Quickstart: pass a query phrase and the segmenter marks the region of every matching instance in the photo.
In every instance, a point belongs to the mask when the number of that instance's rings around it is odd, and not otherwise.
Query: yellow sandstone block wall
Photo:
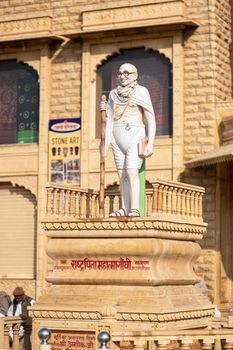
[[[51,103],[50,107],[51,111],[50,119],[69,118],[79,118],[81,111],[81,65],[82,49],[80,43],[71,41],[67,45],[67,46],[60,54],[52,63],[51,68]]]
[[[195,270],[197,274],[200,278],[204,279],[209,290],[209,295],[212,301],[214,300],[215,272],[216,269],[215,264],[215,259],[216,253],[215,249],[216,243],[216,209],[215,205],[216,197],[216,186],[215,171],[214,167],[203,169],[197,169],[190,171],[191,172],[185,176],[184,181],[190,183],[199,185],[205,187],[205,193],[203,199],[203,220],[208,223],[207,233],[201,241],[202,253],[195,265]]]
[[[232,95],[232,80],[228,78],[231,76],[232,48],[230,41],[232,36],[231,29],[231,7],[230,1],[220,0],[213,2],[206,0],[186,0],[187,10],[187,17],[197,21],[200,25],[195,29],[186,29],[184,35],[184,162],[212,149],[219,143],[218,127],[220,120],[216,111],[231,103]],[[95,0],[63,0],[59,1],[53,0],[49,1],[43,0],[1,0],[0,5],[0,17],[5,19],[5,16],[21,18],[44,13],[51,15],[51,22],[52,32],[58,34],[74,33],[80,29],[82,11],[142,4],[152,4],[155,0],[133,0],[129,1]],[[82,44],[80,39],[69,40],[57,57],[51,60],[51,82],[49,111],[51,119],[81,117],[81,98]],[[206,192],[204,199],[204,220],[209,223],[207,235],[202,243],[203,253],[198,262],[197,270],[200,276],[204,275],[212,296],[215,282],[215,247],[216,243],[215,200],[215,173],[213,169],[195,171],[184,177],[185,181],[206,187]],[[51,58],[59,48],[59,44],[53,44],[51,51]],[[16,52],[16,56],[22,50],[21,45],[14,49],[12,44],[11,52]],[[29,46],[22,49],[29,50]]]
[[[232,1],[217,0],[216,5],[216,17],[215,30],[215,34],[216,48],[214,57],[213,62],[216,62],[216,78],[215,93],[217,102],[221,103],[225,101],[232,101],[232,80],[229,78],[232,76],[230,63],[232,52],[230,49],[230,45],[232,40],[232,33],[231,28],[232,24],[231,15]]]
[[[232,102],[231,57],[231,53],[229,49],[232,35],[231,30],[231,8],[230,1],[219,0],[214,2],[203,0],[197,1],[186,1],[191,17],[197,20],[200,25],[197,29],[186,31],[184,45],[184,161],[190,160],[194,157],[212,150],[219,145],[219,141],[218,126],[221,121],[219,115],[218,110],[230,107]],[[206,191],[203,200],[204,221],[208,222],[208,227],[207,234],[202,243],[202,255],[198,260],[196,269],[200,277],[204,277],[210,291],[210,295],[213,301],[215,298],[217,278],[218,243],[218,229],[216,219],[216,178],[215,167],[208,167],[210,168],[194,170],[190,173],[186,172],[187,176],[185,181],[205,187]]]
[[[207,152],[214,148],[218,142],[217,126],[219,122],[217,119],[216,104],[219,104],[220,109],[223,102],[231,100],[232,88],[231,79],[228,78],[231,76],[229,44],[231,37],[231,32],[230,27],[231,17],[230,5],[228,1],[219,0],[212,3],[206,0],[195,1],[188,1],[189,12],[192,18],[197,20],[200,25],[195,31],[191,29],[186,32],[184,46],[185,44],[184,72],[184,156],[186,161],[199,154]]]

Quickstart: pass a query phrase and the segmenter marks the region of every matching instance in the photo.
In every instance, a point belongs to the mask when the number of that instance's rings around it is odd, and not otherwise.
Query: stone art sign
[[[90,259],[86,257],[82,259],[73,259],[65,260],[67,259],[62,259],[56,262],[54,266],[54,271],[70,271],[75,270],[81,272],[93,270],[99,271],[103,270],[120,271],[127,270],[127,271],[131,270],[146,271],[150,270],[149,261],[147,260],[139,260],[129,259],[128,257],[111,260],[104,260]]]
[[[49,182],[54,183],[60,185],[71,184],[80,186],[80,142],[81,122],[81,118],[70,118],[68,119],[60,119],[50,120],[49,125]]]
[[[52,335],[49,343],[51,344],[51,350],[94,350],[96,346],[96,340],[95,333],[73,332],[65,332],[62,331],[58,332],[52,332]]]

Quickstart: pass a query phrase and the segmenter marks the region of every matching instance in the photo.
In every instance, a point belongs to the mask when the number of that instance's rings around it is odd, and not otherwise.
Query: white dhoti
[[[145,137],[145,126],[140,124],[141,125],[123,124],[115,124],[113,127],[111,142],[112,147],[116,166],[117,169],[140,169],[143,161],[143,158],[139,156],[139,140]]]

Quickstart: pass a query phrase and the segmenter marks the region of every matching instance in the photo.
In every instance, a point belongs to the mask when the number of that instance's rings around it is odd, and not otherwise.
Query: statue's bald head
[[[121,65],[119,69],[118,76],[120,82],[122,86],[126,86],[134,81],[136,81],[138,77],[137,69],[133,64],[127,63],[125,63]]]

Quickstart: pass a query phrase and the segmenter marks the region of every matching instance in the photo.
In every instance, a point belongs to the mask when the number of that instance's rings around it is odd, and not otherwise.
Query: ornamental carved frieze
[[[179,329],[188,325],[192,326],[196,325],[200,325],[208,319],[210,320],[213,316],[213,309],[208,309],[206,310],[202,310],[186,312],[172,313],[165,314],[145,313],[134,313],[130,312],[124,313],[119,312],[113,315],[116,322],[113,326],[113,330],[118,328],[126,322],[145,324],[147,328],[150,324],[150,328],[158,330],[174,329]],[[106,317],[100,312],[87,311],[85,312],[70,311],[48,310],[29,310],[30,316],[34,318],[34,320],[39,319],[43,319],[76,320],[85,321],[99,322]]]
[[[82,30],[85,31],[105,29],[122,28],[126,26],[131,26],[129,27],[138,26],[149,25],[163,22],[163,23],[170,23],[174,21],[182,20],[185,16],[185,5],[183,0],[173,0],[175,1],[163,2],[158,2],[155,4],[144,4],[140,5],[123,7],[115,8],[102,9],[93,11],[84,11],[82,15]],[[126,23],[125,18],[128,18]]]
[[[49,310],[30,310],[30,316],[36,318],[56,319],[68,320],[69,319],[89,320],[98,321],[96,320],[101,320],[101,314],[98,312],[88,311],[84,312],[72,311]]]
[[[47,15],[41,15],[33,17],[25,18],[21,18],[13,17],[15,18],[5,16],[4,18],[0,18],[0,33],[2,33],[0,36],[0,40],[10,39],[12,40],[17,39],[20,35],[20,39],[38,37],[41,33],[45,34],[49,34],[51,30],[51,16]]]
[[[206,232],[206,224],[202,223],[203,224],[183,223],[175,222],[152,219],[153,220],[136,220],[132,221],[126,220],[119,221],[115,220],[106,220],[98,221],[94,220],[86,221],[69,221],[64,219],[64,221],[49,221],[42,223],[42,228],[46,231],[66,231],[66,235],[72,234],[73,238],[76,230],[77,232],[77,238],[82,231],[101,231],[105,232],[110,231],[115,231],[111,234],[114,236],[117,236],[123,232],[127,234],[133,233],[133,231],[141,231],[145,235],[156,237],[177,238],[184,238],[192,240],[200,240]]]
[[[137,321],[156,322],[167,322],[180,320],[195,319],[199,319],[205,317],[212,317],[213,315],[213,308],[209,309],[183,312],[171,313],[162,314],[148,313],[118,313],[116,317],[118,321]]]

